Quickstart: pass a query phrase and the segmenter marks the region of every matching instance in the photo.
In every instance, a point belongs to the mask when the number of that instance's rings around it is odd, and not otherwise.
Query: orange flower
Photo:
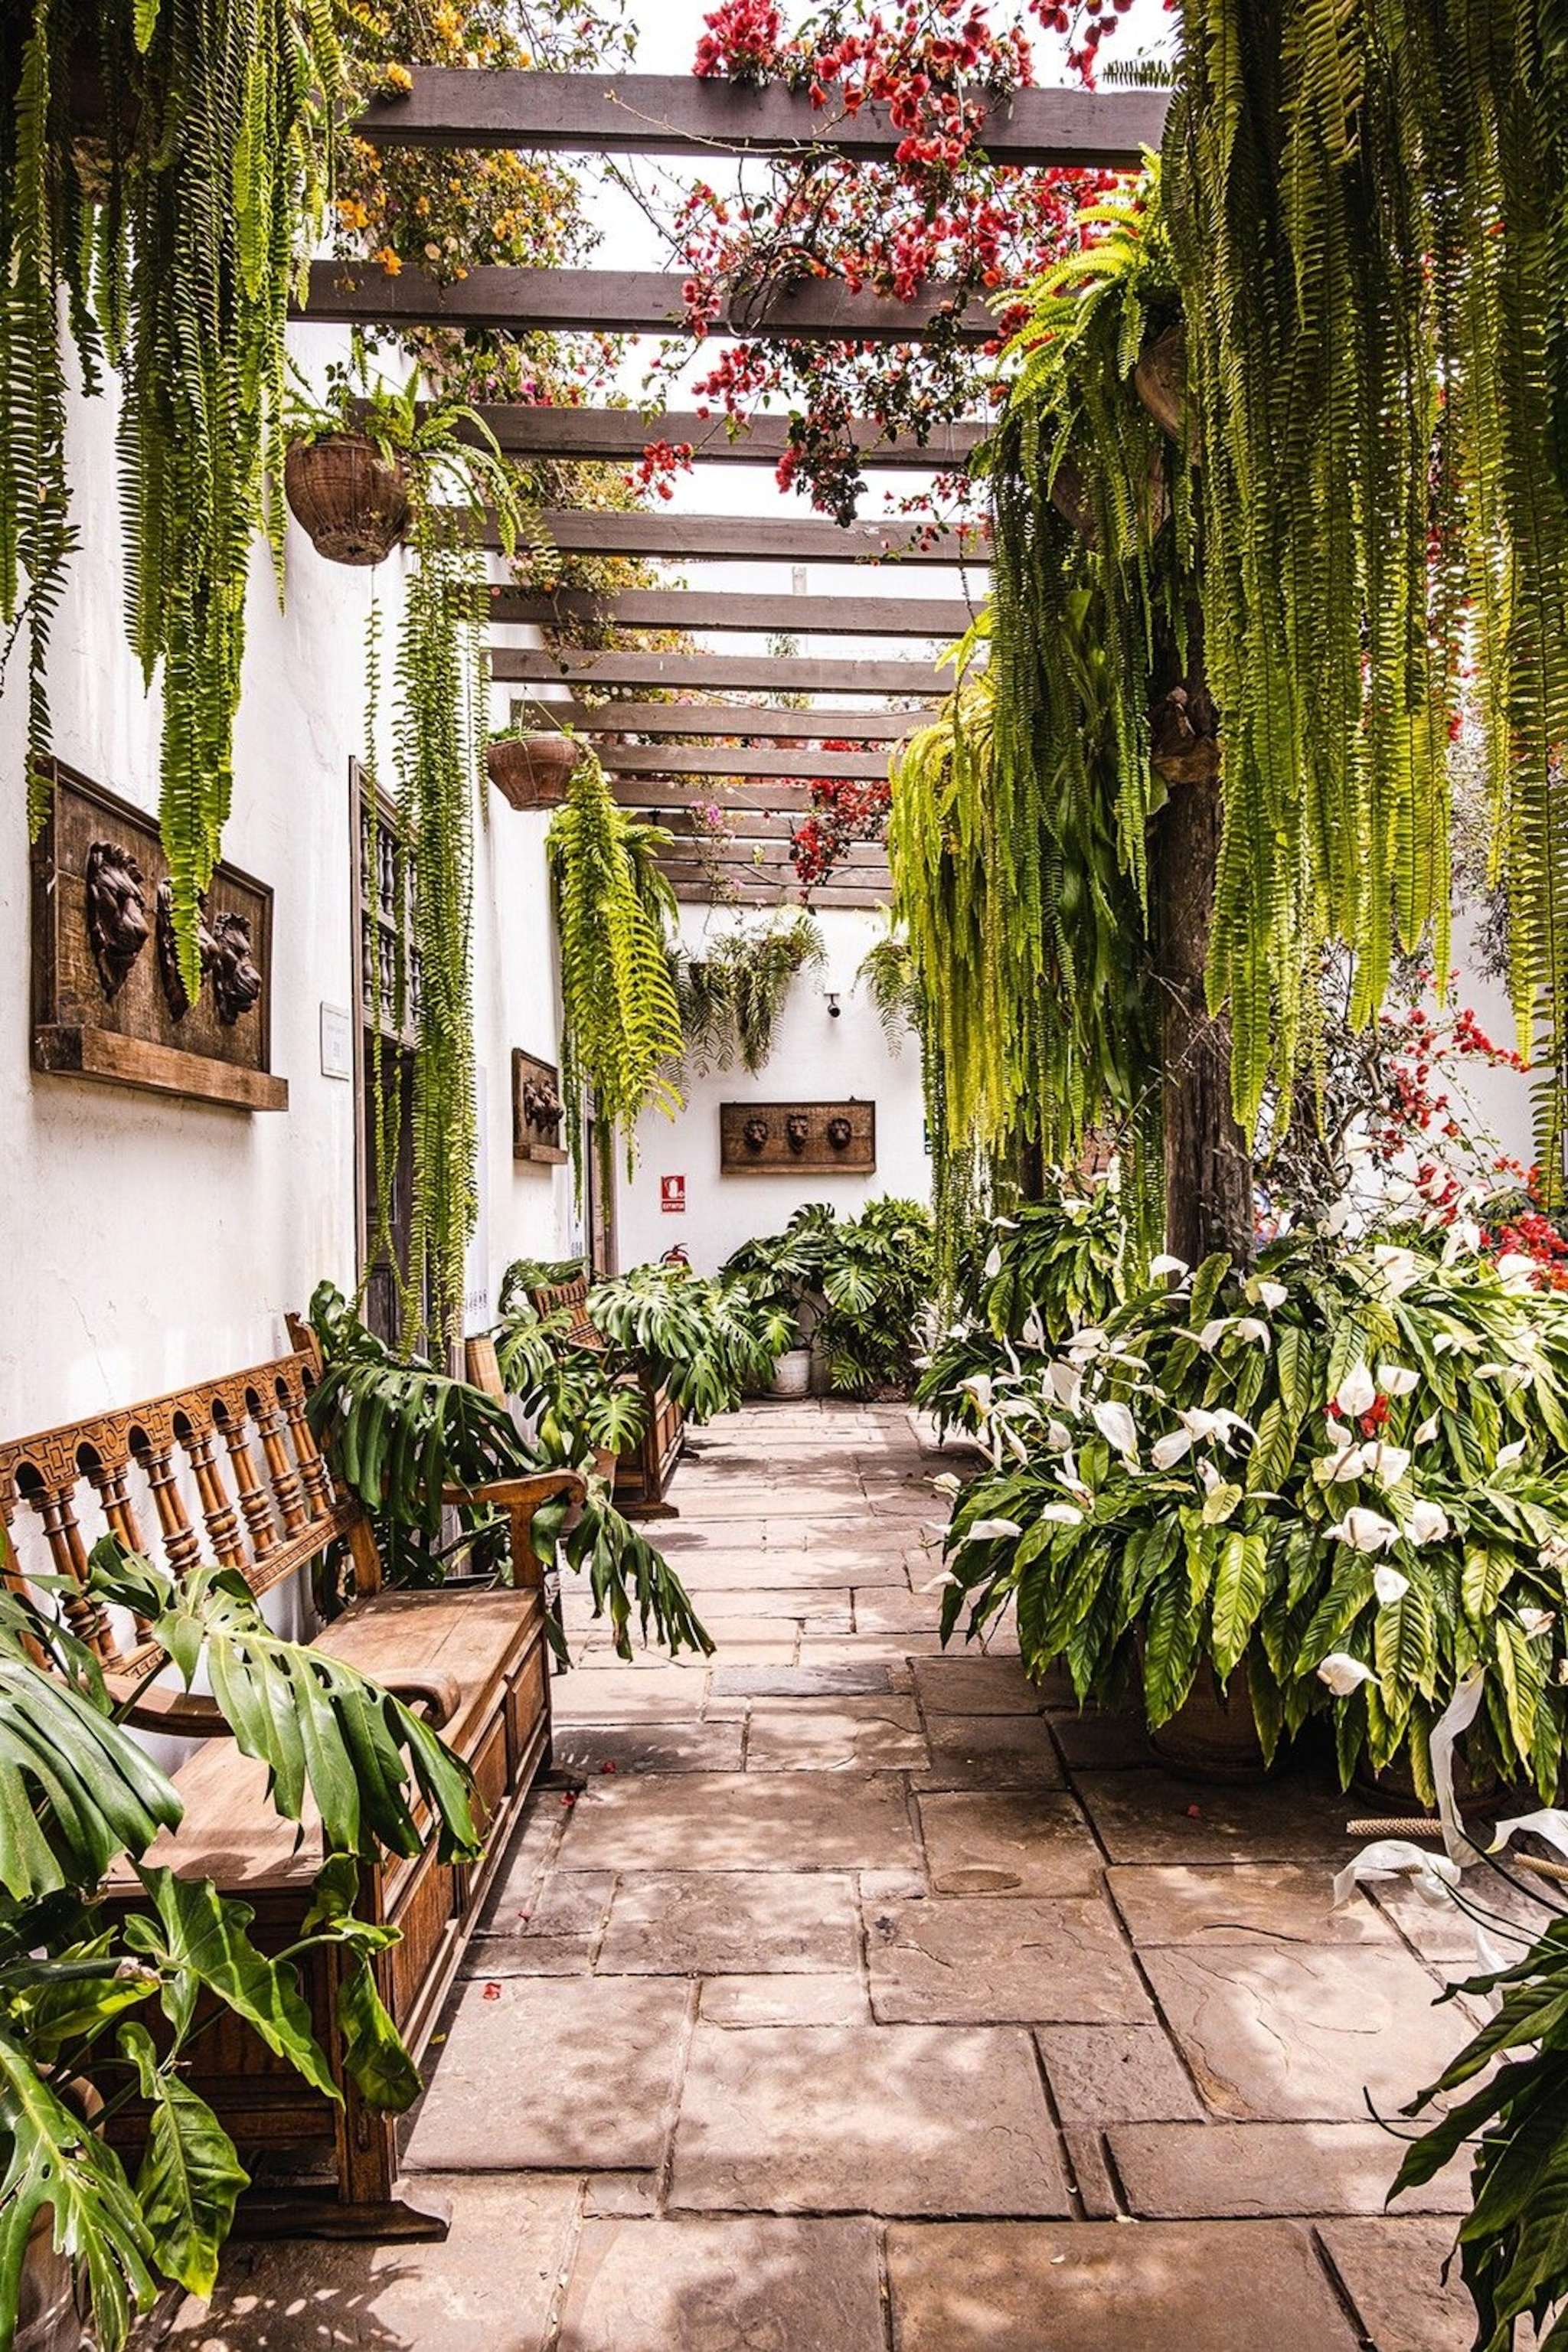
[[[388,246],[384,246],[372,257],[389,277],[400,274],[403,266],[400,257]]]
[[[408,68],[399,64],[390,64],[384,68],[382,79],[382,91],[384,96],[405,96],[413,90],[413,78]]]

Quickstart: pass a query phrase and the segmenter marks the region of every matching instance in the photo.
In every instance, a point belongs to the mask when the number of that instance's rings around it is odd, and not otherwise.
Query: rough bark
[[[1168,786],[1169,798],[1155,824],[1151,856],[1157,975],[1163,1003],[1163,1103],[1166,1248],[1193,1265],[1217,1249],[1242,1262],[1251,1255],[1253,1214],[1250,1156],[1231,1107],[1231,1035],[1228,1017],[1210,1015],[1205,991],[1223,815],[1216,715],[1205,686],[1199,656],[1152,713],[1153,764]]]

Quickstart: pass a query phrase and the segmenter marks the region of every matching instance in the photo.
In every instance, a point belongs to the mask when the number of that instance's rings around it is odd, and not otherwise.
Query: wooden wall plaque
[[[561,1140],[563,1115],[557,1066],[514,1048],[512,1061],[513,1159],[527,1162],[561,1165],[569,1156]]]
[[[195,1001],[186,1001],[174,962],[166,899],[167,867],[154,819],[57,761],[53,808],[32,852],[32,1065],[35,1069],[212,1102],[247,1111],[281,1111],[288,1107],[288,1082],[271,1074],[270,1001],[273,895],[271,889],[226,863],[216,866],[204,912],[204,976]]]
[[[849,1101],[819,1103],[728,1103],[721,1105],[721,1170],[725,1174],[753,1173],[777,1174],[797,1170],[813,1173],[868,1174],[876,1169],[876,1113],[874,1102]]]

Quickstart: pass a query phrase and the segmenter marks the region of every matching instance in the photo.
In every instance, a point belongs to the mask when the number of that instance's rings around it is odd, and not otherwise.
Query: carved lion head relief
[[[787,1117],[785,1122],[785,1137],[790,1150],[796,1155],[804,1153],[809,1139],[810,1127],[809,1116],[803,1112],[794,1112]]]
[[[841,1151],[848,1148],[853,1139],[853,1123],[846,1114],[839,1113],[832,1117],[827,1122],[826,1130],[827,1141],[834,1150]]]
[[[166,878],[159,885],[156,901],[156,940],[159,968],[163,991],[172,1018],[178,1023],[190,1012],[192,1002],[180,973],[173,916],[173,883]],[[205,918],[206,908],[205,896],[198,901],[198,948],[202,983],[213,972],[217,958],[217,943]]]
[[[111,1002],[123,986],[150,934],[143,877],[134,858],[120,845],[100,841],[90,845],[84,873],[86,921],[89,940],[105,997]]]
[[[211,929],[216,950],[213,971],[214,997],[221,1024],[230,1027],[253,1008],[262,993],[263,979],[254,959],[249,920],[246,916],[230,910],[216,917]]]
[[[766,1144],[769,1135],[769,1126],[766,1118],[759,1115],[753,1115],[746,1120],[742,1129],[742,1139],[748,1150],[753,1153],[760,1153]]]

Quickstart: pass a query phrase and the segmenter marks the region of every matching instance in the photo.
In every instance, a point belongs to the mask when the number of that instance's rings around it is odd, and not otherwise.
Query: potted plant
[[[811,1203],[797,1209],[783,1234],[754,1238],[731,1255],[721,1272],[724,1283],[773,1319],[785,1342],[774,1361],[771,1379],[759,1391],[778,1400],[795,1400],[809,1393],[812,1367],[812,1334],[819,1310],[834,1213],[826,1203]]]
[[[486,750],[486,765],[490,781],[513,808],[521,811],[555,808],[564,803],[574,772],[584,749],[568,728],[529,730],[514,726],[492,732]]]
[[[462,401],[443,397],[421,403],[418,365],[400,389],[341,362],[327,370],[327,391],[319,402],[300,387],[289,411],[284,488],[289,509],[324,558],[351,566],[374,566],[408,536],[418,508],[430,506],[432,492],[469,516],[493,505],[509,553],[524,521],[514,473],[479,413]]]
[[[1313,1715],[1331,1719],[1342,1778],[1406,1759],[1422,1798],[1430,1801],[1430,1729],[1446,1697],[1474,1665],[1485,1673],[1484,1702],[1467,1740],[1468,1762],[1554,1790],[1568,1734],[1563,1571],[1568,1548],[1568,1305],[1521,1255],[1489,1260],[1451,1233],[1446,1248],[1415,1227],[1355,1247],[1313,1234],[1272,1244],[1245,1276],[1218,1256],[1193,1274],[1159,1259],[1152,1283],[1059,1349],[1019,1348],[1018,1369],[992,1381],[980,1415],[993,1465],[958,1497],[946,1547],[953,1579],[943,1610],[947,1635],[965,1614],[972,1635],[1015,1597],[1026,1662],[1037,1670],[1065,1656],[1080,1699],[1112,1707],[1140,1695],[1163,1753],[1189,1769],[1242,1764],[1254,1735],[1265,1760]]]
[[[706,942],[700,956],[679,955],[675,980],[688,1060],[704,1074],[727,1069],[738,1059],[750,1075],[757,1076],[770,1057],[780,1016],[794,982],[806,969],[819,969],[826,963],[826,949],[819,926],[809,913],[780,911],[758,928],[740,922]]]

